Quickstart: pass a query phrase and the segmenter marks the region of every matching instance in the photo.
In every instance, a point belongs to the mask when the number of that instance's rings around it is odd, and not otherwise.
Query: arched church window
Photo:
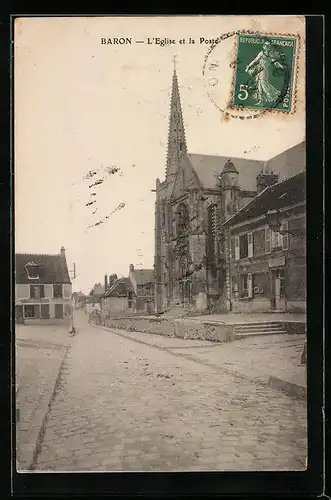
[[[189,212],[188,207],[186,203],[182,203],[177,206],[176,220],[176,230],[177,236],[183,236],[187,234],[189,230]]]
[[[165,202],[162,202],[162,226],[165,226],[166,222],[166,211]]]

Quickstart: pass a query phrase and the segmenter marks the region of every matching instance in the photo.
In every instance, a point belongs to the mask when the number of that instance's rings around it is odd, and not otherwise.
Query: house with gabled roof
[[[101,310],[102,316],[105,321],[109,318],[112,317],[120,316],[133,311],[133,292],[131,280],[126,277],[116,278],[115,280],[111,280],[101,298]],[[105,283],[107,277],[105,275]]]
[[[56,254],[25,254],[17,253],[15,256],[15,313],[18,320],[24,319],[24,323],[69,323],[72,313],[72,286],[66,259],[65,250],[62,246],[60,253]]]
[[[135,269],[133,264],[130,264],[129,271],[129,277],[134,297],[134,310],[138,312],[141,311],[151,312],[154,311],[154,302],[155,280],[155,274],[153,269]]]

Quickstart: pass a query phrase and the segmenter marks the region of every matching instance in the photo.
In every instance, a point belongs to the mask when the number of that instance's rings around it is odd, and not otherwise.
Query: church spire
[[[187,150],[183,118],[181,106],[178,82],[176,70],[176,57],[175,55],[173,60],[174,64],[174,69],[172,85],[172,91],[170,109],[170,113],[168,137],[167,161],[166,166],[166,178],[172,177],[176,174],[181,157]]]

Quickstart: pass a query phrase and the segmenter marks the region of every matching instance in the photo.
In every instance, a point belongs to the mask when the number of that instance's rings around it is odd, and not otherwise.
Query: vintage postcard
[[[260,16],[104,17],[18,17],[14,24],[15,309],[16,375],[16,451],[18,472],[179,471],[303,471],[307,466],[306,355],[306,170],[305,75],[305,20],[304,16]]]

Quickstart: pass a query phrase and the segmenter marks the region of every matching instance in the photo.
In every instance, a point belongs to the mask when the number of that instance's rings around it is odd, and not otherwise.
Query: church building
[[[271,185],[300,171],[305,160],[305,143],[301,143],[267,162],[248,159],[189,153],[186,140],[177,73],[175,67],[173,76],[165,176],[164,182],[156,179],[155,227],[155,309],[158,314],[177,307],[189,311],[205,313],[219,313],[227,311],[228,307],[226,297],[226,256],[225,239],[223,235],[223,224],[261,191]]]

